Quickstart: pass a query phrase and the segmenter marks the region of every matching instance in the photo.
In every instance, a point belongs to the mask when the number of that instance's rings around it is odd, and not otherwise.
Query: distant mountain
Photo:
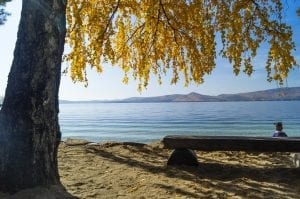
[[[300,87],[292,87],[290,88],[282,88],[251,92],[244,93],[230,94],[223,94],[216,96],[204,95],[197,93],[193,92],[188,94],[180,94],[168,95],[152,97],[134,97],[121,100],[104,100],[82,101],[71,101],[61,100],[60,103],[145,103],[168,102],[211,102],[234,101],[283,101],[296,100],[300,100]]]
[[[261,91],[233,94],[224,94],[216,96],[221,100],[224,101],[281,101],[296,100],[300,100],[300,87],[293,87],[289,88],[283,88],[273,89]]]
[[[232,101],[279,101],[296,100],[300,100],[300,87],[294,87],[290,88],[283,88],[273,89],[261,91],[243,93],[231,94],[223,94],[216,96],[204,95],[193,92],[185,95],[183,94],[178,94],[161,96],[153,97],[137,97],[129,98],[119,101],[122,102],[133,102],[137,103],[142,102],[144,103],[149,102],[209,102]]]
[[[198,94],[198,93],[193,92],[186,95],[182,94],[180,94],[169,95],[154,97],[138,97],[128,98],[120,101],[123,102],[136,102],[134,103],[141,102],[183,102],[199,102],[214,101],[218,101],[217,97],[205,95]]]

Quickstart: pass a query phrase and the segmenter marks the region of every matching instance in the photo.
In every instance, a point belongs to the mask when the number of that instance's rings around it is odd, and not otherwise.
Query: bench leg
[[[181,165],[194,166],[198,166],[199,164],[197,160],[197,157],[194,151],[189,149],[175,149],[172,153],[169,159],[168,160],[167,165]]]
[[[294,153],[294,161],[293,161],[295,165],[296,168],[300,168],[300,153],[296,153],[295,155]]]

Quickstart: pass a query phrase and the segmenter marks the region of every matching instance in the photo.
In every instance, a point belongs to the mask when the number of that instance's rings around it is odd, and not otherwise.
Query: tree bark
[[[57,163],[57,150],[61,135],[58,122],[58,94],[60,81],[62,57],[66,30],[65,20],[66,0],[23,0],[21,17],[16,45],[14,53],[14,58],[8,79],[8,83],[5,96],[0,114],[0,191],[9,192],[15,192],[22,189],[39,186],[60,184]]]

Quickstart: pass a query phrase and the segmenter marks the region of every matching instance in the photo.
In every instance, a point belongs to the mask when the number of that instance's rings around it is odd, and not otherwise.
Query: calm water
[[[300,101],[278,101],[274,102],[206,102],[184,103],[112,103],[82,104],[60,104],[60,123],[63,138],[69,137],[78,138],[82,138],[97,142],[106,141],[122,141],[149,142],[161,139],[166,135],[174,134],[185,135],[236,135],[259,136],[271,136],[274,129],[273,123],[277,121],[282,121],[284,125],[284,129],[289,136],[300,136]]]

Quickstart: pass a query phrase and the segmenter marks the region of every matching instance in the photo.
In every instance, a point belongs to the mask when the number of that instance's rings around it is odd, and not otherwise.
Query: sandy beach
[[[59,153],[59,169],[62,182],[68,192],[77,197],[87,199],[102,198],[106,199],[127,198],[227,198],[300,198],[300,169],[294,167],[292,159],[293,154],[287,153],[256,153],[234,152],[197,152],[197,156],[200,163],[198,167],[179,166],[175,167],[165,166],[171,151],[163,148],[162,144],[158,142],[147,145],[134,143],[118,143],[112,142],[108,143],[90,144],[73,140],[69,140],[60,144]]]
[[[294,167],[292,160],[292,154],[288,153],[258,153],[254,154],[242,152],[196,152],[201,166],[195,168],[185,166],[173,167],[165,166],[171,151],[163,148],[162,143],[158,142],[147,145],[119,143],[108,143],[88,145],[77,145],[70,146],[66,143],[61,144],[59,155],[59,167],[62,182],[67,189],[69,193],[80,198],[206,198],[300,198],[300,169]]]

